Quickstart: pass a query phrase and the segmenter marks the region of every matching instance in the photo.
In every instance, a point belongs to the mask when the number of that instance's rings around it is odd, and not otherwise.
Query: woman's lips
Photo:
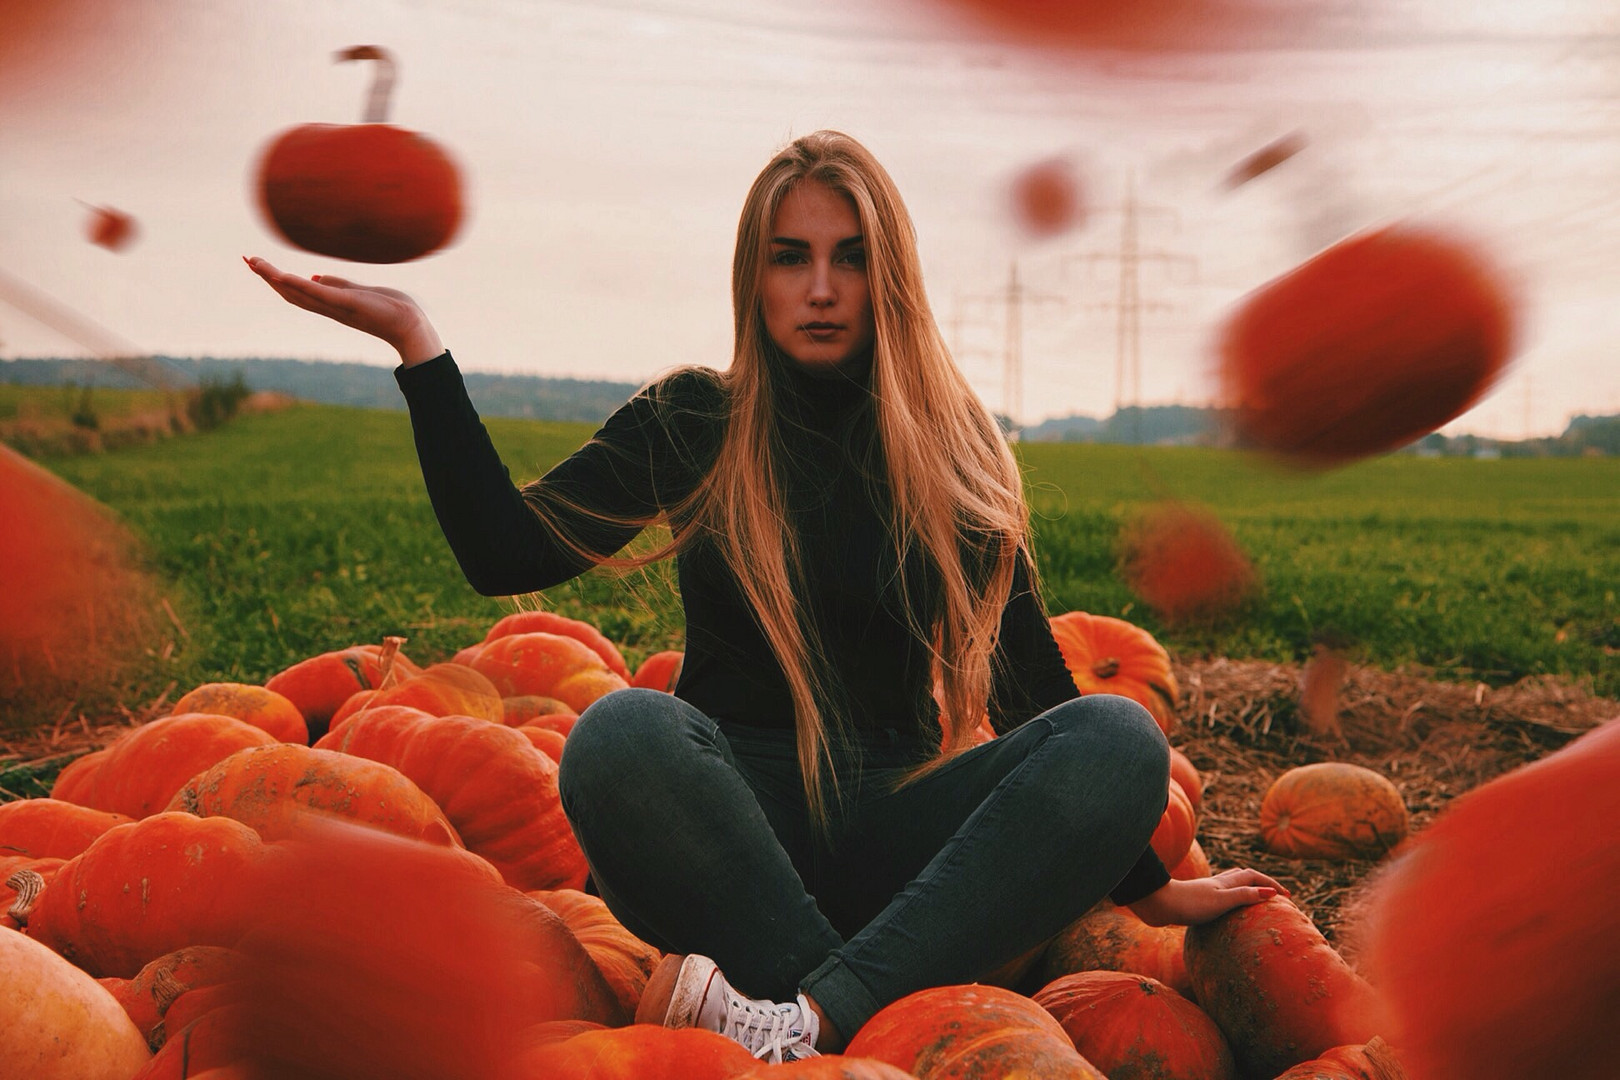
[[[800,329],[814,340],[826,340],[843,331],[842,325],[827,323],[808,323],[801,325]]]

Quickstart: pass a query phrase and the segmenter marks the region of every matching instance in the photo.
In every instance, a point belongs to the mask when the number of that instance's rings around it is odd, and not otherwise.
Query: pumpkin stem
[[[382,648],[379,655],[380,672],[377,690],[385,689],[392,685],[395,672],[395,661],[401,647],[407,639],[401,636],[390,635],[384,637]]]
[[[16,897],[6,914],[22,925],[26,925],[28,917],[45,886],[44,878],[38,872],[28,869],[19,869],[10,875],[5,882],[6,886],[16,891]]]
[[[392,88],[396,77],[397,66],[391,54],[380,47],[367,45],[347,48],[336,53],[335,58],[337,62],[372,60],[377,62],[362,121],[366,123],[383,123],[387,121]]]
[[[1108,657],[1097,660],[1092,666],[1093,674],[1102,679],[1114,677],[1119,671],[1121,663],[1118,657]]]
[[[1388,1043],[1379,1036],[1375,1036],[1364,1045],[1363,1051],[1372,1066],[1375,1080],[1407,1080],[1407,1074],[1394,1054]]]

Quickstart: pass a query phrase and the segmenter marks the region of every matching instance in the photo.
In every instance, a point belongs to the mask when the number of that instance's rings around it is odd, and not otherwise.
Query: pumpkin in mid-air
[[[464,216],[461,172],[446,150],[428,136],[385,123],[394,70],[392,56],[376,46],[356,46],[337,53],[338,61],[375,60],[380,69],[363,122],[355,125],[305,124],[284,131],[270,142],[258,163],[255,181],[257,201],[266,218],[290,244],[311,252],[365,263],[397,263],[419,258],[445,247],[454,237]]]

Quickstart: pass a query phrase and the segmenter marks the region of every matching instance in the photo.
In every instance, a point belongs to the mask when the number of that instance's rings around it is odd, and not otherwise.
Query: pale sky
[[[1447,429],[1516,438],[1560,432],[1571,413],[1620,413],[1620,11],[1608,0],[1232,0],[1311,14],[1213,50],[1143,55],[1033,49],[961,20],[959,0],[61,0],[62,16],[30,27],[35,42],[0,46],[0,271],[28,282],[150,353],[393,362],[386,346],[284,305],[240,264],[256,252],[287,268],[400,287],[419,297],[464,368],[640,382],[680,363],[728,363],[730,255],[740,203],[753,176],[786,139],[824,126],[843,129],[869,145],[895,177],[917,223],[932,303],[970,378],[993,409],[1003,405],[1005,290],[1012,263],[1029,290],[1061,299],[1023,309],[1025,422],[1074,412],[1104,416],[1114,408],[1120,206],[1134,177],[1142,251],[1172,257],[1140,267],[1142,403],[1204,403],[1212,392],[1210,341],[1233,301],[1347,232],[1407,217],[1447,225],[1475,239],[1518,284],[1525,325],[1516,364],[1492,396]],[[290,249],[258,218],[248,181],[261,146],[293,124],[357,122],[371,72],[331,57],[352,44],[384,45],[401,63],[391,121],[434,137],[463,165],[471,214],[454,246],[412,264],[364,267]],[[1058,155],[1074,162],[1092,210],[1080,228],[1038,241],[1022,234],[1008,211],[1007,184],[1023,167]],[[83,354],[76,344],[0,304],[0,357]],[[89,244],[78,200],[119,207],[139,219],[141,238],[120,255]],[[1233,192],[1220,179],[1244,155],[1295,131],[1307,141],[1298,156]],[[24,7],[0,0],[0,40]]]

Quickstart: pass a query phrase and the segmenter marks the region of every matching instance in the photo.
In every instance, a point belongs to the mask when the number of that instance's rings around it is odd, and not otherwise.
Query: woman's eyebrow
[[[812,246],[809,241],[792,237],[778,236],[771,239],[770,243],[782,246],[799,249],[808,249]],[[835,248],[844,248],[864,243],[864,236],[859,234],[841,239],[835,243]]]

